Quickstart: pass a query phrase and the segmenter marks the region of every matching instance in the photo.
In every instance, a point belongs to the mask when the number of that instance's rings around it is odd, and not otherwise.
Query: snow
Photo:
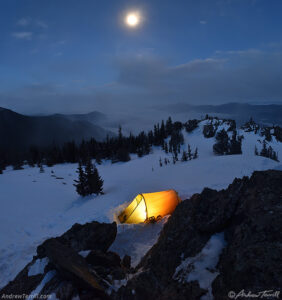
[[[31,300],[36,299],[36,295],[38,295],[45,285],[47,283],[55,276],[56,272],[57,271],[52,270],[47,273],[46,274],[41,282],[36,288],[34,291],[32,291],[27,299],[27,300]],[[53,295],[52,295],[53,299],[57,299],[53,297],[55,296]]]
[[[48,258],[45,258],[41,259],[37,259],[34,263],[34,264],[29,267],[28,276],[32,276],[40,274],[44,274],[44,270],[48,263],[49,263],[49,259]]]
[[[221,254],[222,250],[225,245],[224,237],[224,233],[218,233],[213,235],[199,254],[194,257],[189,257],[182,261],[180,265],[176,268],[175,273],[173,278],[181,282],[185,282],[198,281],[200,287],[204,289],[208,290],[208,298],[202,298],[205,299],[210,299],[212,294],[211,291],[211,285],[213,281],[219,273],[215,269],[217,264],[219,260],[219,255]]]
[[[86,256],[87,258],[88,254],[92,251],[90,250],[82,250],[84,251],[80,251],[79,254],[80,255],[85,258]]]
[[[121,286],[125,286],[127,283],[127,279],[124,279],[120,280],[114,280],[112,286],[111,284],[111,289],[107,292],[109,292],[110,295],[112,290],[117,291]]]
[[[74,223],[84,223],[93,221],[108,222],[114,221],[114,214],[124,203],[132,201],[137,194],[171,189],[175,189],[183,200],[195,193],[201,192],[204,187],[219,189],[225,188],[237,177],[250,176],[254,170],[280,169],[282,164],[269,159],[254,155],[255,144],[259,145],[258,139],[263,139],[259,135],[239,131],[239,134],[244,134],[243,145],[243,155],[215,156],[212,151],[214,138],[207,139],[203,137],[202,133],[204,121],[191,133],[183,132],[185,143],[182,148],[186,150],[189,142],[193,152],[198,146],[199,158],[191,161],[159,166],[159,158],[169,158],[172,163],[171,154],[165,154],[159,147],[155,147],[150,155],[139,158],[135,155],[131,155],[132,160],[126,163],[117,163],[113,164],[109,161],[104,161],[98,168],[100,174],[104,180],[104,195],[83,197],[78,196],[72,181],[77,178],[76,170],[78,164],[63,164],[50,167],[44,167],[45,173],[40,173],[38,167],[32,168],[25,166],[24,170],[13,171],[9,167],[0,178],[0,201],[1,205],[0,216],[0,288],[12,280],[23,267],[31,261],[36,252],[36,247],[48,238],[60,235],[70,228]],[[133,264],[136,265],[145,252],[155,243],[164,221],[156,224],[124,225],[118,225],[118,237],[110,249],[122,255],[127,254],[132,256]],[[269,143],[275,151],[282,153],[282,144],[274,141]],[[52,177],[52,170],[56,177]]]
[[[155,243],[157,241],[158,235],[167,219],[168,218],[163,218],[161,221],[154,224],[118,224],[118,234],[116,239],[111,246],[109,250],[116,252],[122,257],[126,254],[130,253],[131,257],[131,264],[134,268],[143,256]],[[134,243],[131,242],[134,241]]]

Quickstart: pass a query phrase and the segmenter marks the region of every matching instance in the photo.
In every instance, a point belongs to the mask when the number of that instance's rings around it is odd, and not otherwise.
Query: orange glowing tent
[[[139,223],[147,221],[152,221],[157,220],[167,215],[172,213],[181,200],[178,195],[176,191],[172,190],[168,190],[159,192],[151,193],[138,194],[134,199],[125,209],[118,217],[119,221],[122,223]]]

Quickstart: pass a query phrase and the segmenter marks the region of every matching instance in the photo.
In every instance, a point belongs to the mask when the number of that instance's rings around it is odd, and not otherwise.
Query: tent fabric
[[[140,223],[152,218],[156,219],[172,213],[181,200],[180,199],[176,191],[172,190],[163,191],[159,192],[151,193],[138,194],[134,199],[125,209],[118,217],[121,223]]]

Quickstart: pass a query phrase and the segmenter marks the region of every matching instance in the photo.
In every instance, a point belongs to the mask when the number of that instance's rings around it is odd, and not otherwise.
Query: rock
[[[111,276],[113,280],[121,280],[125,279],[126,275],[126,273],[124,269],[120,268],[114,268],[116,269],[112,269],[110,273],[110,277]]]
[[[110,268],[121,267],[121,260],[119,256],[115,253],[110,251],[106,253],[101,252],[103,251],[97,251],[93,250],[87,255],[86,260],[87,262],[93,266],[101,266],[105,268]]]
[[[50,262],[55,266],[56,270],[60,273],[63,278],[68,279],[75,282],[76,286],[81,287],[85,287],[94,289],[103,292],[104,290],[103,286],[101,285],[102,279],[89,268],[87,263],[85,259],[81,256],[76,253],[73,249],[66,246],[62,244],[56,239],[49,239],[42,244],[44,251],[45,255],[49,258]]]
[[[162,296],[161,299],[164,300],[168,300],[175,299],[179,300],[196,299],[200,299],[201,297],[202,296],[206,294],[205,290],[201,289],[197,281],[191,281],[193,282],[183,283],[180,285],[177,283],[173,282],[162,292]],[[189,294],[189,299],[188,297]]]
[[[35,262],[36,258],[34,258],[32,262],[31,262],[16,276],[14,280],[9,282],[4,288],[0,290],[0,299],[2,299],[2,295],[12,295],[10,294],[16,295],[20,295],[24,294],[29,295],[39,284],[43,278],[45,274],[40,274],[32,276],[28,276],[28,272],[31,265]],[[8,299],[17,299],[12,297]]]
[[[41,294],[48,294],[57,293],[60,299],[71,299],[75,295],[81,296],[80,299],[89,297],[89,299],[109,299],[108,295],[103,290],[109,287],[107,283],[107,276],[114,272],[118,278],[126,276],[122,269],[120,256],[113,252],[106,252],[115,239],[117,232],[117,227],[115,222],[111,224],[101,223],[95,221],[84,225],[76,224],[69,230],[60,237],[48,239],[41,245],[37,249],[37,253],[32,262],[25,267],[17,276],[17,277],[0,291],[4,294],[24,294],[29,295],[40,283],[48,271],[56,269],[58,272],[42,289]],[[41,259],[48,256],[50,262],[45,268],[44,273],[33,276],[28,276],[29,267],[34,263],[36,259]],[[92,250],[88,258],[90,264],[81,256],[77,252],[84,250]],[[95,268],[102,270],[98,275]],[[103,278],[99,276],[102,274]]]
[[[71,282],[66,281],[62,283],[61,283],[56,293],[56,298],[60,299],[61,300],[72,300],[75,295],[78,295],[78,292],[76,288],[75,289],[73,285]]]
[[[126,273],[124,269],[121,264],[121,260],[118,254],[115,253],[110,251],[106,253],[104,253],[100,251],[91,251],[86,258],[86,260],[93,268],[97,273],[97,274],[103,278],[104,278],[112,283],[112,280],[121,280],[125,278],[126,277]]]
[[[106,252],[115,239],[117,232],[117,227],[115,222],[111,224],[101,223],[95,221],[83,225],[77,224],[73,225],[71,229],[59,237],[46,240],[42,245],[38,246],[37,253],[32,262],[25,267],[17,276],[17,277],[1,290],[1,293],[10,294],[24,294],[29,295],[40,283],[48,271],[56,269],[58,272],[50,281],[46,283],[41,292],[42,295],[47,294],[58,293],[59,299],[71,299],[75,295],[81,295],[81,297],[92,299],[109,299],[108,295],[104,293],[104,289],[109,287],[107,282],[108,276],[113,272],[119,273],[119,278],[122,271],[124,279],[125,274],[121,266],[121,259],[115,252]],[[47,257],[51,260],[44,270],[44,274],[40,274],[33,276],[28,276],[28,272],[29,268],[37,259],[41,259]],[[94,252],[88,257],[90,264],[81,256],[77,252],[85,250],[91,250]],[[102,270],[98,275],[96,268]],[[91,262],[95,266],[91,267]]]
[[[129,255],[125,255],[123,258],[121,263],[123,267],[127,268],[128,269],[132,268],[131,267],[131,257]]]
[[[121,287],[118,292],[112,295],[116,299],[130,299],[139,300],[148,298],[161,299],[199,299],[202,295],[206,295],[207,290],[201,288],[197,281],[180,282],[174,278],[175,271],[182,261],[189,257],[195,257],[204,247],[213,234],[223,231],[227,245],[219,258],[217,269],[220,273],[213,282],[211,289],[215,299],[228,299],[228,291],[239,292],[243,290],[255,292],[267,290],[279,291],[282,285],[282,245],[281,241],[282,223],[282,171],[272,171],[254,172],[251,178],[245,177],[241,179],[235,179],[231,185],[225,190],[219,191],[204,189],[202,193],[193,195],[190,199],[180,203],[172,215],[164,226],[157,243],[145,255],[136,269],[136,274],[130,279],[125,287]],[[187,266],[186,274],[192,271]]]
[[[239,293],[241,290],[250,291],[254,293],[267,290],[280,291],[282,284],[282,245],[281,241],[282,223],[282,172],[278,171],[267,171],[265,172],[254,172],[253,176],[245,183],[245,187],[240,196],[240,200],[225,234],[227,245],[222,254],[218,267],[220,274],[213,283],[213,292],[216,299],[223,299],[231,290]]]
[[[117,230],[117,226],[115,222],[111,224],[105,223],[101,223],[94,221],[93,222],[84,224],[84,225],[79,224],[75,224],[65,233],[61,236],[56,239],[62,244],[66,245],[70,247],[77,252],[85,250],[98,250],[104,252],[106,252],[116,238]],[[40,245],[37,250],[38,257],[42,258],[46,255]]]

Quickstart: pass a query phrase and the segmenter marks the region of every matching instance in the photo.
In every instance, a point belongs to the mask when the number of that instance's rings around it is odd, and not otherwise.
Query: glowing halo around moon
[[[139,13],[137,12],[130,12],[126,14],[125,19],[125,24],[129,27],[136,27],[140,24],[141,20],[141,17]]]

